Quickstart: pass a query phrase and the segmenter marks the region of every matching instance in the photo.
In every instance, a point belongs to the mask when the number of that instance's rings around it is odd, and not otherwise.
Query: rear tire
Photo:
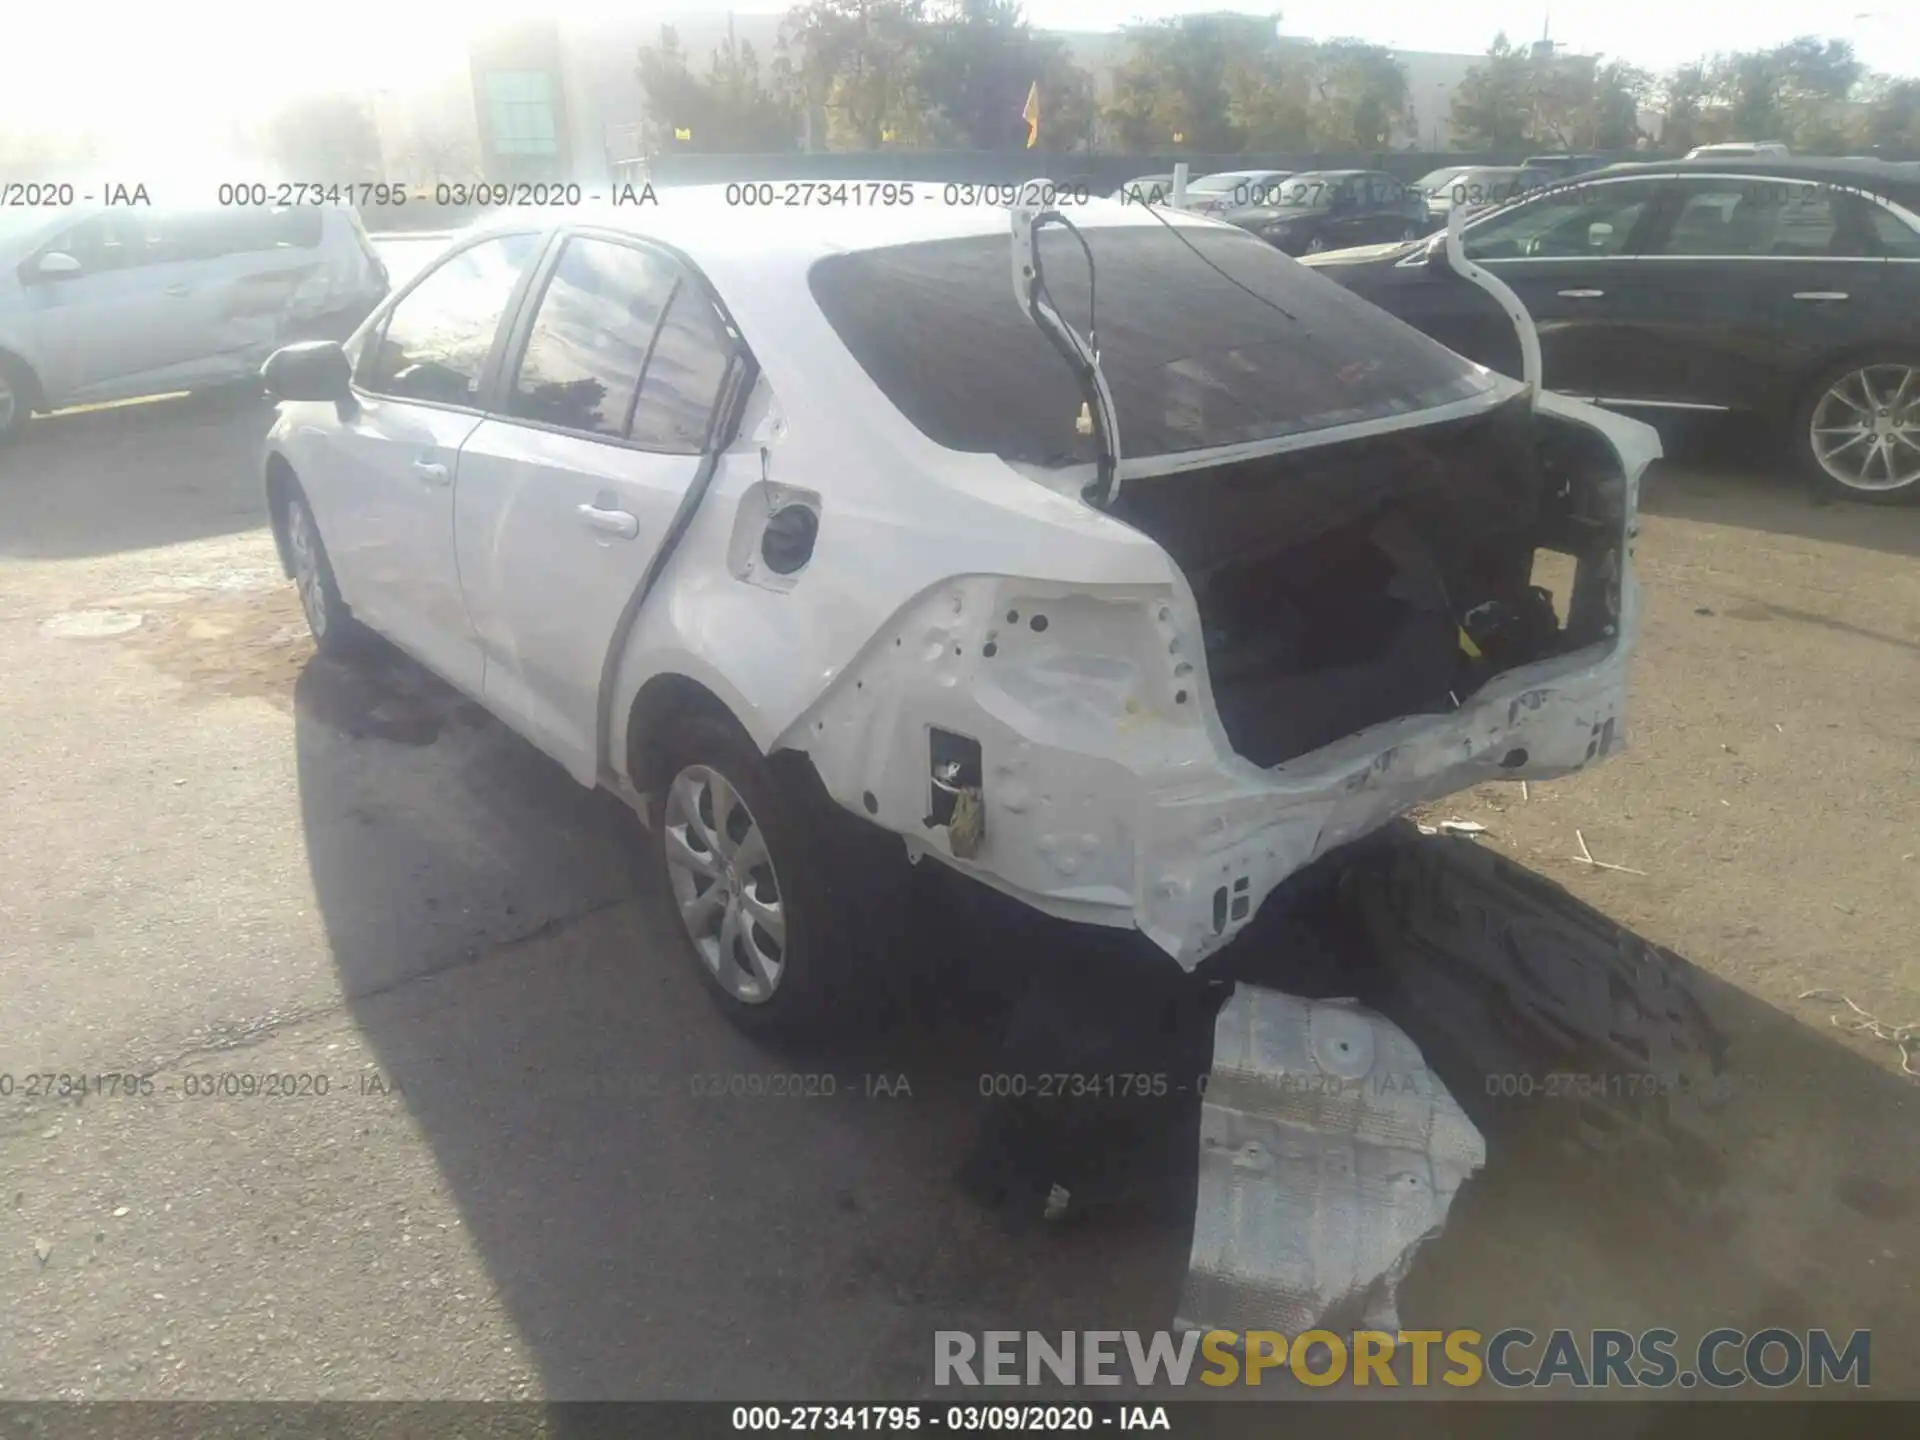
[[[899,840],[833,805],[804,756],[766,757],[730,716],[691,709],[668,718],[654,752],[658,760],[650,801],[651,851],[675,930],[715,1004],[738,1029],[757,1036],[804,1034],[845,1027],[870,1011],[879,966],[904,927],[907,866]]]
[[[286,500],[287,552],[300,603],[317,650],[330,658],[349,659],[363,652],[368,632],[352,615],[342,597],[319,530],[304,494],[295,488]]]
[[[1920,350],[1858,356],[1830,367],[1815,379],[1794,415],[1793,446],[1800,470],[1821,494],[1873,505],[1920,502]]]

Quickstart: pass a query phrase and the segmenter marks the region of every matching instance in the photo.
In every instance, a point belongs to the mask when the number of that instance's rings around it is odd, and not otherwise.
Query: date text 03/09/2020
[[[733,1431],[778,1432],[947,1432],[966,1434],[982,1432],[1075,1433],[1101,1430],[1170,1432],[1174,1429],[1166,1406],[1149,1404],[1051,1404],[1047,1405],[906,1403],[902,1404],[820,1404],[742,1405],[732,1407],[730,1419]]]

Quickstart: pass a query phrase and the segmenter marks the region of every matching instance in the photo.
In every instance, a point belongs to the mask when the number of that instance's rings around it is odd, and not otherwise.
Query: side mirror
[[[351,401],[351,363],[343,347],[338,342],[321,340],[299,343],[283,347],[273,353],[262,368],[261,377],[267,391],[277,399],[342,403]]]
[[[1614,227],[1608,222],[1596,222],[1591,224],[1588,229],[1588,244],[1590,248],[1601,248],[1609,242],[1614,233]]]
[[[39,276],[53,278],[75,275],[81,273],[84,268],[79,260],[66,252],[53,251],[42,255],[36,267],[36,272]]]

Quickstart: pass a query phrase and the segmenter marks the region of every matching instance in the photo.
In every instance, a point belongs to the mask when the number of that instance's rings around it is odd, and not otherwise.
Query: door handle
[[[1829,291],[1794,292],[1793,299],[1801,301],[1846,301],[1849,297],[1848,292]]]
[[[1601,298],[1606,293],[1600,289],[1575,288],[1577,289],[1564,289],[1557,292],[1560,297],[1567,298]]]
[[[421,460],[416,460],[410,463],[411,473],[417,478],[429,484],[440,486],[446,486],[450,480],[450,473],[447,466],[440,463]]]
[[[165,287],[164,294],[171,297],[184,297],[190,292],[190,286],[184,283],[175,283]]]
[[[637,535],[638,523],[634,515],[626,511],[602,509],[590,504],[582,503],[576,509],[589,528],[597,532],[623,539],[633,539]]]

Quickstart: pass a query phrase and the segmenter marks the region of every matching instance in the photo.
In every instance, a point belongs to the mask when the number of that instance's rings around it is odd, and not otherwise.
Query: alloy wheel
[[[319,541],[310,513],[304,503],[296,499],[288,508],[288,542],[296,588],[313,637],[318,642],[324,638],[330,622],[327,599],[321,574]]]
[[[720,772],[701,764],[680,769],[668,790],[663,813],[663,841],[670,884],[684,925],[703,961],[725,992],[743,1003],[757,1005],[769,1000],[783,977],[786,951],[786,911],[772,856],[763,831],[737,789]]]
[[[1812,453],[1824,472],[1840,485],[1852,490],[1876,492],[1898,490],[1920,481],[1920,371],[1905,364],[1866,365],[1843,376],[1824,393],[1814,407],[1809,424]]]

